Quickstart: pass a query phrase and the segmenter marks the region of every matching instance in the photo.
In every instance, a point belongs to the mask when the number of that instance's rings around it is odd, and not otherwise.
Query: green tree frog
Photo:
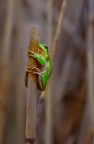
[[[42,68],[41,70],[37,67],[32,67],[31,69],[33,73],[34,74],[38,75],[38,88],[42,91],[44,91],[46,87],[47,83],[51,73],[52,65],[51,58],[49,53],[48,46],[46,46],[42,43],[39,43],[39,46],[41,50],[43,53],[43,55],[41,54],[36,53],[30,50],[28,51],[28,55],[29,57],[33,57],[39,64]],[[30,70],[30,68],[28,69],[27,67],[26,71],[28,72],[32,72]]]

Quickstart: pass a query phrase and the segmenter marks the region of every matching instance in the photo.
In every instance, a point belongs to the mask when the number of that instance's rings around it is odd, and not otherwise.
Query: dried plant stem
[[[46,131],[45,135],[46,133],[45,140],[45,144],[52,144],[52,122],[53,124],[52,119],[53,115],[52,114],[53,105],[52,101],[53,103],[52,96],[52,80],[50,80],[49,87],[48,92],[47,90],[46,103]],[[49,28],[48,31],[49,29],[48,34],[48,45],[50,49],[51,52],[52,42],[52,36],[53,38],[52,34],[52,30],[53,26],[52,27],[53,19],[52,15],[53,13],[52,14],[53,8],[53,0],[48,0],[48,26]]]
[[[25,136],[27,140],[26,144],[27,143],[31,140],[30,144],[31,143],[34,143],[34,139],[36,138],[36,115],[37,101],[38,91],[35,83],[36,79],[36,77],[32,77],[32,76],[33,75],[29,74],[28,82],[27,95],[27,104],[26,119],[26,125]],[[38,47],[40,36],[39,28],[36,26],[32,26],[31,35],[31,39],[30,43],[29,50],[31,50],[35,52],[38,50]],[[30,65],[36,65],[36,63],[34,59],[30,58],[29,58],[27,66]]]
[[[57,27],[55,36],[54,41],[52,47],[51,54],[52,62],[54,57],[54,56],[56,48],[56,44],[61,30],[62,29],[62,25],[61,27],[63,21],[65,9],[66,9],[67,0],[63,0],[61,9],[60,13]],[[46,94],[47,93],[48,85],[45,91],[41,93],[41,97],[43,98]]]
[[[54,40],[51,54],[52,60],[53,60],[55,52],[56,46],[57,41],[62,28],[62,24],[64,16],[64,13],[66,8],[67,0],[63,0],[61,10],[59,17],[58,23],[55,36]]]
[[[4,131],[6,119],[6,117],[8,106],[8,97],[9,91],[10,75],[10,66],[9,62],[10,50],[11,34],[12,32],[13,20],[13,16],[14,4],[15,0],[10,0],[6,2],[8,3],[7,7],[7,12],[6,21],[5,30],[3,43],[2,47],[3,47],[2,51],[3,49],[2,60],[2,66],[1,64],[2,70],[1,75],[2,81],[1,79],[0,94],[0,144],[2,144],[3,141]]]
[[[49,14],[48,18],[49,26],[49,40],[48,40],[51,53],[51,55],[52,61],[55,53],[56,45],[60,32],[62,27],[61,27],[64,16],[64,13],[66,5],[66,0],[63,1],[61,10],[60,14],[57,28],[53,44],[53,48],[52,45],[52,0],[49,0]],[[47,144],[51,144],[52,142],[52,116],[53,118],[52,111],[53,107],[52,98],[51,87],[52,89],[51,84],[51,82],[49,87],[48,89],[48,85],[45,91],[41,93],[41,96],[43,99],[44,95],[45,97],[47,92],[46,103],[46,138],[45,143]],[[52,50],[51,48],[52,46]]]

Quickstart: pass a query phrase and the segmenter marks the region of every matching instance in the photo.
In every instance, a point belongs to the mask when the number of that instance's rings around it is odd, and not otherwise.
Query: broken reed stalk
[[[36,84],[37,83],[37,79],[36,75],[32,75],[32,73],[29,73],[28,77],[28,81],[27,96],[27,103],[26,118],[26,128],[25,133],[26,143],[33,144],[36,137],[36,116],[37,100],[38,92]],[[32,26],[31,33],[31,37],[30,41],[29,50],[32,50],[34,52],[38,52],[39,43],[40,37],[40,32],[39,27],[35,26]],[[33,66],[31,67],[36,66],[37,68],[37,64],[35,60],[31,57],[29,57],[28,61],[27,66]]]
[[[57,40],[58,40],[62,27],[62,23],[64,18],[64,13],[66,8],[67,2],[67,0],[63,0],[61,9],[60,13],[57,27],[55,36],[52,47],[51,54],[52,61],[53,61],[55,53]],[[41,98],[42,98],[46,95],[48,87],[48,85],[45,91],[41,93]]]
[[[10,46],[11,38],[13,23],[13,13],[15,0],[11,0],[7,1],[8,5],[7,3],[6,21],[6,22],[4,34],[4,38],[2,48],[3,46],[2,53],[3,51],[1,62],[2,66],[1,64],[1,78],[0,93],[0,144],[4,143],[3,142],[4,132],[6,122],[6,118],[8,106],[8,98],[10,81],[10,62],[9,64],[10,60],[9,62],[10,52]]]
[[[94,4],[93,0],[89,0],[91,1],[88,1],[89,6],[88,21],[87,37],[87,57],[88,73],[88,98],[90,111],[91,117],[91,125],[90,125],[92,129],[93,133],[93,144],[94,142],[94,88],[93,90],[94,86],[94,60],[93,62],[94,58],[93,60],[94,56],[93,58],[94,54],[94,46],[93,33],[94,35],[93,31],[94,27],[93,25],[94,21],[94,14],[92,10],[93,10],[92,7],[93,3]]]

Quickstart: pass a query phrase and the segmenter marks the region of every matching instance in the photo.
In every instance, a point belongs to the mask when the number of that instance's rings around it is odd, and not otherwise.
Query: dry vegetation
[[[35,139],[36,144],[45,144],[43,143],[52,144],[93,144],[94,142],[94,111],[93,113],[94,97],[93,83],[94,77],[93,70],[94,60],[93,56],[94,50],[94,4],[93,0],[51,0],[30,0],[7,0],[1,0],[0,3],[0,71],[0,144],[10,144],[14,143],[21,144],[25,143],[25,138],[31,139]],[[31,25],[37,25],[40,29],[40,41],[47,44],[48,43],[52,58],[53,62],[53,66],[52,75],[46,90],[39,98],[40,93],[34,88],[34,84],[30,81],[30,77],[29,76],[28,90],[26,90],[24,82],[25,68],[27,60],[27,52],[29,44],[30,38]],[[33,107],[36,112],[36,107],[37,109],[37,115],[31,111]],[[47,136],[45,139],[45,128]],[[27,112],[29,107],[30,112],[31,113]],[[37,117],[37,124],[35,121]],[[32,140],[31,143],[35,143]],[[37,101],[37,107],[36,106]]]

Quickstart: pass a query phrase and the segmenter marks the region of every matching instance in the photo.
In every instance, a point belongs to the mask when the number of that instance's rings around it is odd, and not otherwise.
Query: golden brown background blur
[[[27,62],[27,51],[29,43],[30,38],[31,26],[36,24],[40,29],[40,41],[48,45],[50,52],[54,55],[53,60],[53,67],[51,81],[50,79],[47,95],[41,98],[42,99],[38,98],[37,113],[37,124],[36,129],[37,131],[36,144],[52,144],[52,142],[56,144],[89,144],[94,143],[94,114],[93,110],[94,102],[94,84],[94,57],[93,59],[94,51],[94,0],[0,0],[0,144],[25,144],[26,109],[27,91],[24,82],[25,67]],[[48,112],[47,124],[48,128],[46,126],[48,133],[52,136],[52,141],[50,137],[45,138],[45,124],[46,120],[45,115],[45,109],[47,115]],[[48,101],[45,100],[47,96],[48,96]],[[45,106],[47,102],[47,110]]]

